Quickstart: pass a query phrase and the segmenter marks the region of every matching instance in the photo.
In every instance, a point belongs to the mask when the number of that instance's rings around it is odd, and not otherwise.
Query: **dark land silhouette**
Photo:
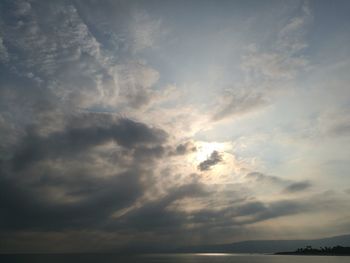
[[[274,254],[279,255],[315,255],[344,256],[350,256],[350,247],[337,246],[333,247],[320,247],[319,249],[313,248],[311,247],[313,246],[307,246],[304,248],[298,248],[296,251],[292,252],[278,252]]]
[[[341,236],[337,236],[319,239],[299,240],[257,240],[245,241],[227,244],[218,244],[195,246],[183,247],[175,250],[174,252],[191,253],[272,253],[276,253],[281,251],[295,251],[299,248],[310,246],[317,248],[327,248],[341,246],[346,247],[350,247],[350,235],[343,235]],[[295,252],[288,252],[293,253]]]

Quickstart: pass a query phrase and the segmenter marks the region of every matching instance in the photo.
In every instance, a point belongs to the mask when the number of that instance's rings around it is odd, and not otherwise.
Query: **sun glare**
[[[227,147],[225,143],[211,142],[197,142],[196,147],[197,145],[197,151],[195,157],[195,161],[198,163],[202,162],[208,159],[213,152],[213,151],[217,151],[219,152],[223,151],[228,148]]]

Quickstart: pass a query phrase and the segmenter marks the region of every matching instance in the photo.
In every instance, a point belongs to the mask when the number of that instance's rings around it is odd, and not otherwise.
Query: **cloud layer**
[[[308,53],[308,30],[314,18],[312,7],[306,3],[272,3],[248,7],[241,3],[232,3],[214,8],[207,3],[200,6],[196,1],[190,1],[188,10],[179,3],[128,1],[33,1],[18,0],[0,2],[0,237],[4,244],[0,252],[42,252],[111,251],[141,247],[149,244],[153,246],[219,243],[258,238],[271,238],[270,232],[282,238],[302,236],[303,232],[317,237],[326,224],[330,226],[329,234],[337,234],[333,222],[338,218],[348,218],[348,188],[342,188],[344,176],[348,171],[348,150],[347,99],[339,87],[331,97],[326,89],[311,88],[319,73],[312,64],[315,55]],[[316,229],[309,218],[316,215],[324,215],[325,223]],[[318,97],[325,104],[310,103],[309,98]],[[269,27],[268,40],[259,34]],[[290,218],[299,223],[297,229],[288,223]],[[243,17],[240,12],[227,14],[225,10],[241,10]],[[184,16],[179,21],[177,10]],[[321,69],[335,71],[335,67]],[[281,229],[274,228],[276,221]],[[201,12],[194,14],[197,6]],[[323,105],[331,105],[326,111]]]

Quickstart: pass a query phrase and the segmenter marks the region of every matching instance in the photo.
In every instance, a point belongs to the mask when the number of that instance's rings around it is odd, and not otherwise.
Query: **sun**
[[[195,154],[195,161],[196,163],[200,163],[208,159],[213,152],[216,151],[220,152],[224,151],[227,147],[226,147],[225,143],[211,142],[204,142],[200,141],[202,142],[197,142],[196,145],[197,150]]]

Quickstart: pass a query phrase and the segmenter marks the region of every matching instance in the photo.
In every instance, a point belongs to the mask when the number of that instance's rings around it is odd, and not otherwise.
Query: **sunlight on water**
[[[234,254],[224,253],[197,253],[194,255],[203,256],[230,256]]]

